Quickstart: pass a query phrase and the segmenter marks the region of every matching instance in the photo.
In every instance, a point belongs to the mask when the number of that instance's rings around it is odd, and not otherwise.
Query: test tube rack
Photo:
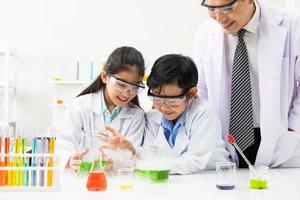
[[[58,158],[56,155],[47,153],[37,154],[31,154],[26,153],[22,154],[11,153],[9,154],[0,154],[0,192],[4,191],[7,192],[11,191],[14,192],[18,191],[22,192],[27,191],[60,191],[60,169],[58,166]]]

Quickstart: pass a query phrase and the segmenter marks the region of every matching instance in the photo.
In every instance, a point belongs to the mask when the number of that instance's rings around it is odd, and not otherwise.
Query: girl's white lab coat
[[[82,131],[87,131],[92,130],[103,129],[105,125],[104,120],[103,111],[101,107],[101,95],[103,95],[103,90],[98,91],[100,92],[87,94],[76,98],[72,100],[67,109],[65,114],[65,118],[64,127],[62,131],[58,136],[57,144],[58,148],[58,152],[61,153],[63,168],[71,155],[79,151],[79,147],[80,139]],[[109,125],[117,130],[129,140],[136,147],[141,145],[145,127],[145,122],[144,111],[140,108],[130,103],[124,106],[114,120]]]
[[[261,107],[260,119],[261,141],[256,160],[256,164],[262,164],[273,167],[281,166],[288,167],[292,166],[296,167],[300,167],[300,87],[296,85],[300,83],[300,22],[299,18],[292,18],[282,11],[269,8],[259,2],[261,10],[261,17],[259,22],[259,26],[257,50],[257,62],[259,81],[259,87]],[[230,152],[234,160],[237,160],[236,153],[233,147],[226,141],[226,135],[229,129],[230,103],[230,94],[231,76],[226,73],[226,60],[224,50],[224,33],[220,25],[214,21],[210,20],[201,25],[198,30],[196,37],[195,50],[194,58],[197,65],[200,79],[199,84],[200,95],[209,101],[218,113],[222,121],[223,137]],[[288,127],[296,131],[294,132],[288,131]]]
[[[200,170],[207,169],[215,169],[215,163],[219,161],[229,161],[229,154],[225,149],[225,144],[222,139],[220,122],[212,107],[204,100],[196,96],[190,103],[186,110],[187,114],[184,123],[184,127],[181,127],[178,131],[174,146],[172,149],[165,137],[161,123],[162,114],[158,111],[152,110],[146,113],[146,133],[143,146],[153,146],[157,148],[159,155],[168,156],[171,160],[171,173],[176,174],[187,174],[199,172]]]

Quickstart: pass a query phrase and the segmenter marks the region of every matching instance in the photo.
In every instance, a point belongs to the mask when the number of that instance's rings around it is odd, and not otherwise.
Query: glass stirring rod
[[[229,142],[231,144],[235,147],[245,161],[249,167],[249,168],[253,168],[252,164],[250,162],[239,147],[236,143],[234,136],[228,133],[227,135],[227,139]]]

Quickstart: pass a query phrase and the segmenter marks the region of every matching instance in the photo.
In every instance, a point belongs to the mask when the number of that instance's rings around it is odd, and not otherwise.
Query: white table
[[[61,182],[61,192],[0,192],[0,200],[11,200],[15,199],[30,200],[42,200],[46,199],[57,200],[70,200],[79,199],[90,200],[88,199],[103,200],[107,199],[110,200],[136,200],[134,199],[142,200],[146,199],[163,200],[167,199],[174,200],[188,200],[195,199],[200,200],[208,199],[243,200],[247,199],[252,200],[281,200],[285,199],[292,200],[300,200],[300,168],[297,169],[274,169],[270,170],[269,189],[263,190],[259,190],[249,189],[248,184],[248,170],[237,170],[237,184],[235,190],[225,191],[216,189],[215,184],[215,180],[216,176],[214,171],[205,171],[200,174],[184,176],[171,176],[168,184],[157,184],[143,183],[135,184],[134,189],[127,191],[121,191],[117,189],[116,178],[108,178],[108,187],[106,191],[98,192],[90,192],[85,189],[85,181],[83,178],[79,179],[73,176],[63,175]]]

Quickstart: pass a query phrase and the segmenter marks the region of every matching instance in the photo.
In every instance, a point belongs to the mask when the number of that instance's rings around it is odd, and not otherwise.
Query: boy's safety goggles
[[[238,0],[234,0],[224,5],[214,6],[207,5],[205,2],[205,0],[203,0],[201,4],[201,6],[206,7],[208,9],[209,13],[214,14],[216,13],[214,12],[218,12],[218,13],[226,15],[231,13],[232,12],[237,8],[238,4]]]
[[[162,106],[164,103],[170,107],[175,107],[180,106],[182,102],[186,99],[187,93],[188,92],[184,92],[183,94],[175,96],[162,96],[153,94],[149,88],[148,92],[148,96],[153,103],[154,105],[158,106]]]
[[[108,74],[110,82],[118,92],[123,93],[130,91],[130,95],[134,96],[135,95],[139,94],[145,87],[143,83],[138,84],[134,84],[121,79],[114,76],[115,75],[109,74]]]

